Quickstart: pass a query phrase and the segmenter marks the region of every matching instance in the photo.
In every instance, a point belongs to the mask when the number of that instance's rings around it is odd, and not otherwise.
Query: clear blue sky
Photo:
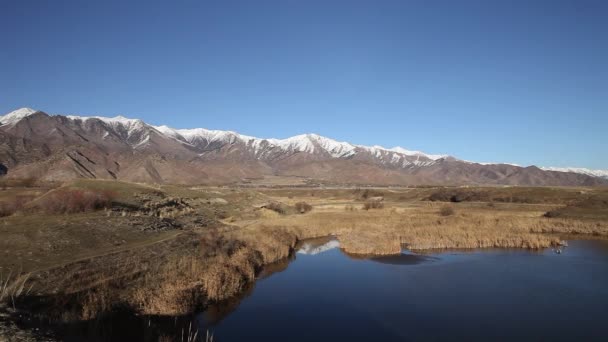
[[[199,127],[234,130],[249,135],[280,138],[311,132],[359,144],[397,146],[433,153],[447,153],[467,160],[512,162],[527,165],[608,168],[608,1],[371,1],[165,1],[18,1],[0,1],[0,114],[25,106],[53,113],[137,117],[151,123],[183,128]]]

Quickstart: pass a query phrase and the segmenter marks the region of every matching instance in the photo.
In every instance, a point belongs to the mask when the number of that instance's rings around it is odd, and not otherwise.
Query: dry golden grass
[[[241,234],[236,232],[217,233],[207,236],[196,249],[172,257],[147,272],[142,279],[131,286],[131,293],[126,296],[130,305],[140,312],[147,314],[186,314],[208,303],[228,299],[242,292],[248,285],[252,283],[264,264],[268,264],[288,257],[296,241],[295,235],[281,230],[263,229],[258,235]]]
[[[14,305],[15,300],[19,298],[20,296],[25,295],[31,290],[31,285],[29,288],[26,286],[27,282],[31,275],[29,273],[23,274],[19,274],[9,271],[8,274],[0,274],[0,304],[4,302],[8,302]]]
[[[135,285],[131,290],[128,300],[131,305],[140,312],[147,314],[180,314],[191,312],[203,303],[203,297],[204,293],[202,280],[206,266],[201,258],[190,256],[174,257],[145,275],[142,281]]]
[[[442,216],[450,216],[455,214],[455,212],[452,206],[451,206],[445,205],[447,206],[442,206],[439,211],[439,214]]]
[[[365,232],[350,232],[339,235],[339,239],[341,248],[350,254],[369,255],[384,255],[397,254],[401,252],[401,244],[398,236],[391,233],[385,234],[379,234],[376,232]]]
[[[537,248],[549,247],[560,242],[557,236],[542,233],[585,234],[608,235],[608,224],[604,222],[593,222],[543,218],[540,212],[522,210],[518,211],[479,210],[472,208],[459,208],[455,214],[446,217],[438,215],[433,207],[422,207],[403,211],[385,209],[373,211],[351,211],[315,212],[305,216],[290,216],[264,220],[256,224],[249,225],[245,230],[254,235],[262,229],[279,229],[292,233],[300,239],[326,235],[337,235],[345,252],[359,254],[398,252],[395,241],[399,241],[411,249],[476,248],[506,247]]]

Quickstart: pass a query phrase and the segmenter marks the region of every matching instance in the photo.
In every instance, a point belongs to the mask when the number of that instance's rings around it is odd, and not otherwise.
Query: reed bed
[[[16,299],[23,295],[27,295],[31,291],[32,285],[27,286],[27,282],[30,277],[30,273],[23,274],[13,273],[11,269],[6,275],[0,273],[0,304],[6,303],[7,304],[11,304],[14,308]]]
[[[296,235],[299,239],[327,235],[337,235],[341,242],[341,246],[346,252],[354,254],[385,254],[399,251],[398,243],[402,243],[413,250],[455,248],[478,248],[511,247],[536,249],[547,247],[561,243],[556,234],[587,234],[608,236],[608,223],[546,218],[539,213],[531,212],[509,212],[474,210],[459,210],[451,216],[443,216],[430,209],[421,208],[416,210],[402,212],[387,209],[372,211],[318,212],[304,216],[270,219],[263,222],[264,229],[281,229]],[[257,227],[253,225],[246,228],[251,231],[256,231]]]

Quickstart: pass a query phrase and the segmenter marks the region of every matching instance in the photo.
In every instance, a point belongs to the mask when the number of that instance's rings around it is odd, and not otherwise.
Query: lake
[[[223,317],[206,314],[199,315],[198,321],[202,329],[209,328],[219,341],[261,340],[266,341],[309,341],[313,340],[390,341],[463,339],[488,340],[537,340],[608,339],[608,331],[605,325],[608,320],[608,241],[572,240],[560,255],[551,249],[536,251],[504,249],[467,251],[453,251],[424,255],[407,254],[367,259],[349,257],[340,250],[336,240],[316,240],[300,246],[300,251],[286,269],[257,282],[253,291],[230,313]]]
[[[552,248],[540,251],[508,249],[452,251],[424,254],[404,253],[400,255],[369,258],[347,256],[340,250],[338,242],[332,238],[303,241],[297,248],[298,253],[290,260],[270,266],[255,284],[239,298],[212,307],[205,312],[186,317],[172,318],[126,316],[117,314],[92,322],[68,325],[59,329],[60,338],[70,341],[134,341],[139,340],[156,341],[161,334],[180,338],[185,327],[212,332],[217,342],[235,341],[381,341],[474,340],[608,340],[608,245],[606,240],[571,240],[559,255]]]

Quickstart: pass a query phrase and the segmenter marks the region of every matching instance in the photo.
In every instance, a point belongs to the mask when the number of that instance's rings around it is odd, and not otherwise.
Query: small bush
[[[303,214],[312,210],[312,206],[309,204],[305,202],[299,202],[295,204],[295,206],[296,210],[300,213]]]
[[[286,212],[284,206],[279,203],[274,202],[265,206],[265,208],[276,212],[280,214],[285,214]]]
[[[384,193],[380,191],[372,189],[366,189],[362,191],[359,196],[361,200],[366,200],[373,197],[383,197],[384,195]],[[355,193],[357,193],[361,191],[362,190],[359,189],[355,190]]]
[[[440,208],[439,214],[442,216],[451,216],[455,214],[455,210],[450,206],[444,206]]]
[[[51,214],[59,214],[85,212],[97,210],[111,207],[112,202],[115,197],[114,193],[110,191],[75,190],[74,190],[62,189],[50,193],[39,200],[37,204],[44,212]]]
[[[364,204],[363,208],[364,210],[375,209],[380,209],[384,208],[384,203],[379,201],[368,201]]]
[[[560,212],[557,210],[552,210],[543,214],[543,217],[549,218],[553,218],[558,217],[560,216]]]

